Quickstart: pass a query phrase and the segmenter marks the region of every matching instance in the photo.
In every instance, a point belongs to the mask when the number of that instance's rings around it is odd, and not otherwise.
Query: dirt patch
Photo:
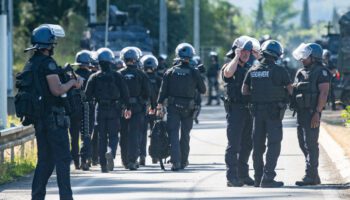
[[[349,157],[350,157],[350,128],[345,127],[344,125],[344,121],[341,117],[341,111],[334,111],[326,110],[322,112],[322,125],[326,130],[333,138],[337,143],[341,145],[341,146]]]

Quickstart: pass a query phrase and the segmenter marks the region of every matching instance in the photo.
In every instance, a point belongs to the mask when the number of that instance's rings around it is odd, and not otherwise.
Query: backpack
[[[43,107],[43,91],[40,84],[39,75],[39,65],[46,57],[32,57],[26,64],[22,72],[18,73],[16,76],[16,88],[18,88],[18,92],[15,96],[15,104],[16,116],[21,119],[21,121],[24,126],[36,123],[41,116]]]
[[[163,161],[162,159],[166,160],[165,159],[170,156],[170,144],[169,137],[166,131],[166,122],[162,120],[157,120],[155,123],[151,133],[150,138],[149,154],[153,159],[157,159],[160,161],[160,165],[162,170],[165,170],[164,166]]]

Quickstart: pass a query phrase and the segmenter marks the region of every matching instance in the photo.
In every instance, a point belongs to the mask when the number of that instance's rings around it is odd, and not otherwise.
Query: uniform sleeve
[[[251,80],[250,75],[251,71],[250,70],[246,73],[243,83],[249,86],[250,88],[251,84]]]
[[[120,89],[121,94],[121,98],[127,109],[131,108],[130,107],[130,101],[129,103],[130,95],[129,91],[126,81],[125,82],[124,78],[121,74],[117,72],[116,75],[117,80],[116,78],[116,80],[118,85]]]
[[[203,79],[200,74],[198,70],[194,70],[195,75],[197,84],[197,88],[200,93],[203,94],[206,92],[206,87]]]
[[[163,76],[163,78],[160,89],[158,98],[157,102],[161,104],[163,104],[165,99],[168,97],[168,91],[167,93],[169,73],[167,71]]]
[[[55,61],[52,59],[45,59],[44,63],[43,64],[43,71],[45,76],[59,74],[60,70],[60,69],[57,65]]]
[[[95,75],[91,75],[88,80],[86,86],[85,93],[87,102],[88,101],[92,101],[94,97],[95,89],[95,84],[96,80],[95,82],[96,77]]]
[[[317,81],[318,84],[327,83],[331,82],[330,81],[330,77],[331,78],[327,70],[325,69],[324,69],[320,70],[320,71]]]
[[[289,72],[284,68],[281,67],[281,79],[282,77],[281,84],[284,86],[288,86],[286,85],[292,84],[292,80],[291,80]]]
[[[150,84],[148,76],[144,73],[142,71],[141,75],[142,73],[142,97],[144,100],[148,100],[150,97]]]

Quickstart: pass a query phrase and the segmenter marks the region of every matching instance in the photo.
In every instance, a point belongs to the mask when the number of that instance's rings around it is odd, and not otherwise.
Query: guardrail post
[[[11,157],[11,162],[14,162],[15,158],[15,154],[14,147],[11,147],[11,153],[10,151]]]
[[[25,156],[25,143],[24,143],[20,145],[22,146],[20,147],[21,149],[21,154],[20,155],[22,160]]]
[[[0,150],[0,164],[4,163],[4,150]]]

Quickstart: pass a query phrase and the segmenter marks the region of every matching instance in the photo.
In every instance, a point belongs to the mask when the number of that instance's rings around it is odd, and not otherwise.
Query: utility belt
[[[243,108],[248,108],[248,103],[245,103],[241,100],[240,100],[233,98],[225,97],[221,97],[221,98],[224,102],[224,106],[225,110],[227,113],[231,111],[234,105],[235,106],[239,106]]]
[[[58,128],[67,129],[70,127],[70,117],[68,116],[67,115],[64,107],[57,107],[55,106],[51,108],[51,112],[47,118],[43,120],[47,120],[47,124],[49,128],[49,130],[57,130]]]
[[[120,101],[118,100],[98,100],[97,102],[99,106],[104,107],[112,107],[121,105]]]
[[[284,102],[269,102],[267,103],[253,103],[249,105],[249,108],[253,116],[254,115],[260,111],[268,111],[269,115],[270,115],[271,119],[278,119],[283,120],[285,112],[287,108],[287,104]]]
[[[171,105],[179,109],[186,110],[191,110],[195,109],[195,102],[193,98],[174,97],[168,97],[168,105]]]

